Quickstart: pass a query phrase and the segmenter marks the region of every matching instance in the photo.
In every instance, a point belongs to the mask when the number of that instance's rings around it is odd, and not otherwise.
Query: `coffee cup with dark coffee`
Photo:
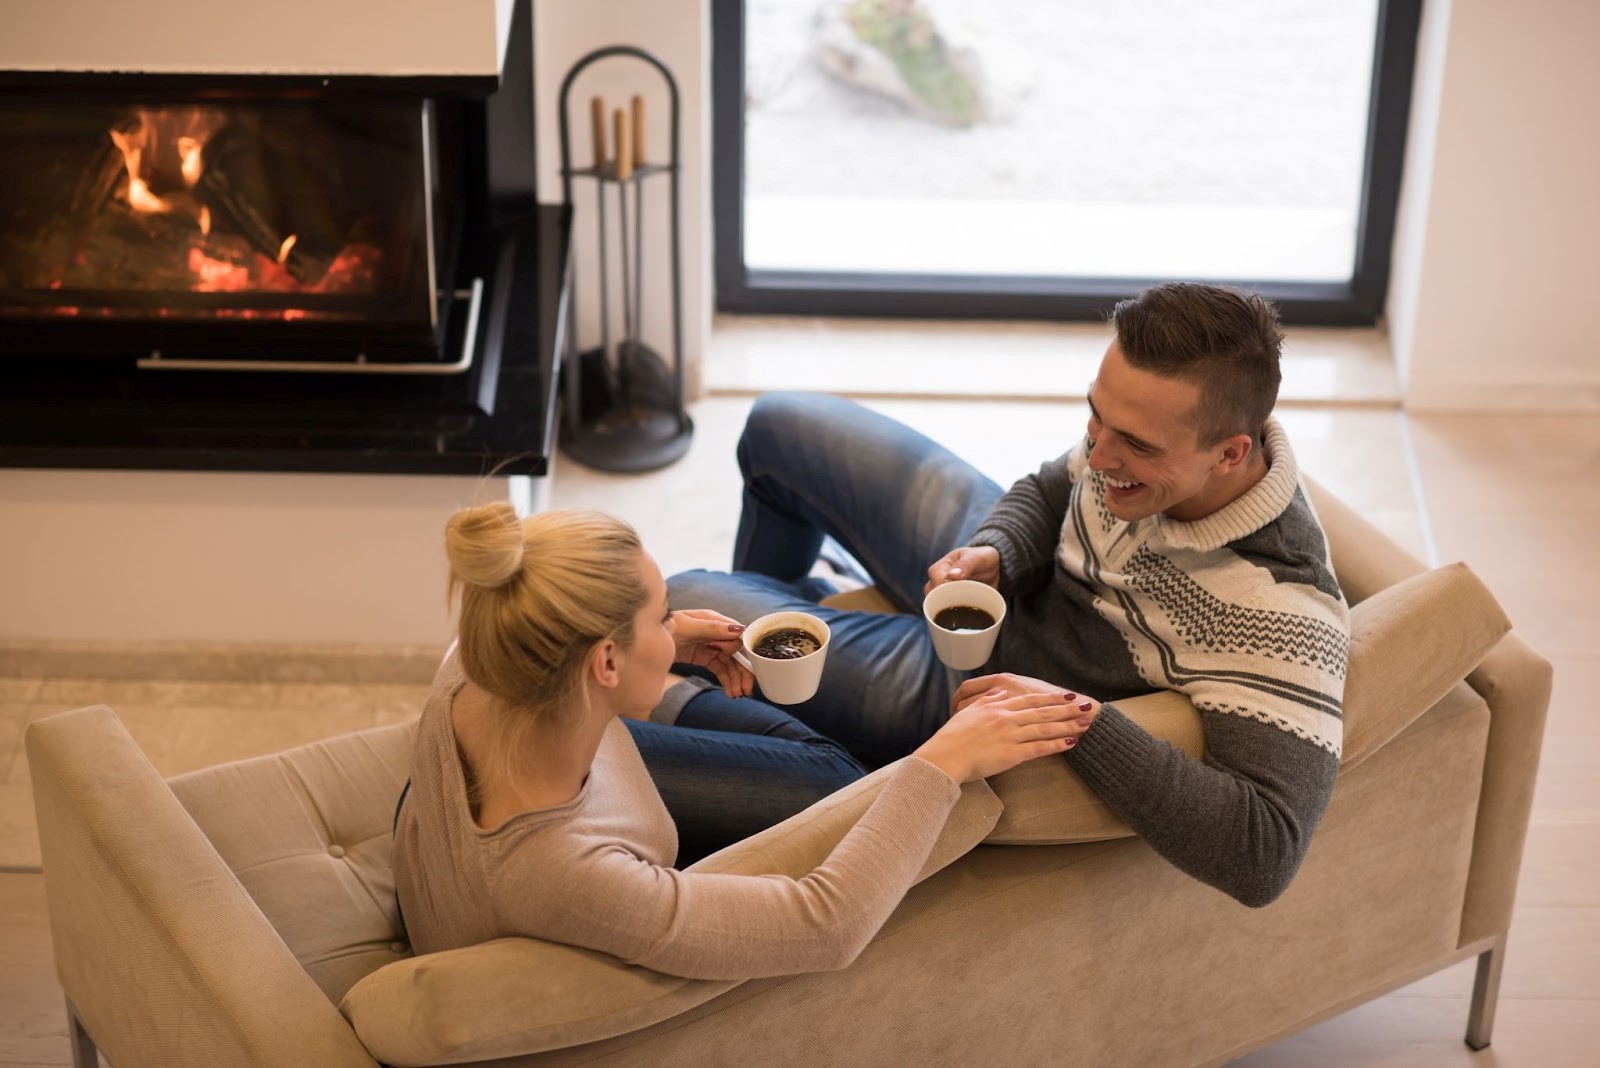
[[[765,699],[778,704],[797,704],[813,697],[819,685],[830,634],[828,626],[818,617],[803,612],[778,612],[761,617],[747,625],[741,639],[743,650],[734,654],[755,676]]]
[[[924,598],[924,616],[939,659],[949,667],[959,670],[971,670],[982,666],[991,656],[1006,609],[1004,597],[995,589],[985,583],[971,580],[956,580],[934,587]]]

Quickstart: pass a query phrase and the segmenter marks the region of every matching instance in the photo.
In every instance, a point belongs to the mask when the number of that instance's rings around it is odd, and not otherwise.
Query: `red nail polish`
[[[1077,738],[1070,738],[1065,740],[1064,747],[1067,748],[1072,748],[1076,743]]]
[[[1092,710],[1094,706],[1092,701],[1083,701],[1078,706],[1081,711],[1087,712]]]
[[[1068,691],[1063,695],[1065,700],[1070,701],[1077,700],[1078,696],[1075,692]]]

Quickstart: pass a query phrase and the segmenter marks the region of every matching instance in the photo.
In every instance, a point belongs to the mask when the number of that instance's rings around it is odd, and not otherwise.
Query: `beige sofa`
[[[921,882],[859,958],[846,970],[733,984],[673,979],[574,948],[517,938],[416,959],[397,938],[389,860],[389,824],[407,760],[410,727],[390,727],[163,781],[104,705],[40,720],[27,732],[58,973],[70,1004],[78,1064],[91,1064],[96,1044],[114,1066],[439,1064],[768,1065],[1180,1065],[1221,1063],[1469,956],[1480,958],[1467,1042],[1487,1044],[1549,696],[1550,666],[1513,635],[1489,593],[1460,565],[1429,572],[1338,502],[1316,491],[1340,578],[1354,606],[1344,765],[1329,809],[1294,885],[1275,903],[1253,911],[1175,871],[1107,812],[1060,761],[1039,761],[968,789]],[[880,774],[701,864],[717,870],[801,872],[814,863],[873,794]],[[1183,698],[1163,693],[1126,704],[1152,731],[1198,754],[1199,718]]]

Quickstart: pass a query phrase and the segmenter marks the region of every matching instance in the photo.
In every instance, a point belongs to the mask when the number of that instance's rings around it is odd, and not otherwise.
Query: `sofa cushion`
[[[1341,774],[1360,763],[1407,727],[1470,673],[1510,629],[1512,624],[1490,591],[1466,564],[1458,562],[1413,576],[1375,593],[1352,608],[1350,664],[1346,680]]]
[[[668,1019],[739,984],[735,982],[684,979],[629,965],[609,955],[528,938],[505,938],[480,945],[398,961],[376,970],[350,989],[339,1006],[369,1050],[384,1063],[399,1065],[451,1063],[523,1054],[599,1040]],[[693,864],[688,871],[801,876],[816,867],[871,803],[892,771],[890,764],[779,824]],[[1001,807],[987,784],[967,783],[918,879],[925,878],[971,850],[994,827]]]
[[[1490,592],[1466,565],[1458,563],[1412,576],[1374,594],[1351,609],[1351,644],[1344,699],[1342,774],[1371,755],[1434,704],[1471,671],[1510,628],[1510,623]],[[1005,809],[988,842],[996,844],[1048,844],[1091,841],[1128,836],[1134,833],[1100,801],[1064,760],[1046,759],[1024,764],[990,780]],[[1154,735],[1196,757],[1204,750],[1200,715],[1184,696],[1169,691],[1117,702],[1117,708]]]
[[[399,939],[391,856],[393,811],[408,770],[414,722],[351,733],[279,753],[198,770],[169,780],[169,786],[300,963],[334,1003],[363,975],[410,952]]]

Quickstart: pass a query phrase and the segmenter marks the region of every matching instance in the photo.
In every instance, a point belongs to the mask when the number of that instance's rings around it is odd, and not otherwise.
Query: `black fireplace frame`
[[[158,340],[146,353],[149,323],[63,322],[6,330],[0,340],[0,467],[306,471],[450,474],[547,474],[556,428],[554,403],[569,306],[571,210],[537,203],[531,1],[515,0],[501,77],[258,76],[111,72],[0,72],[0,90],[75,95],[112,94],[126,100],[235,99],[277,94],[374,96],[431,101],[458,122],[461,144],[459,251],[454,279],[440,281],[460,298],[434,361],[351,360],[348,353],[281,363],[284,337],[312,345],[327,332],[280,321],[251,342],[248,330],[197,329],[198,338],[244,337],[216,359],[185,364],[167,359]]]

